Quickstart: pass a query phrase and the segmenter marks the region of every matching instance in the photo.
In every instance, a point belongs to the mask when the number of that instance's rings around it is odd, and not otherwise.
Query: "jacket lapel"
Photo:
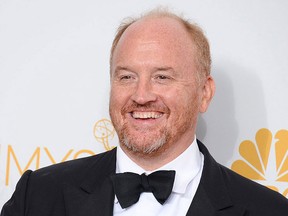
[[[212,205],[208,197],[205,192],[204,188],[200,185],[199,186],[193,200],[187,213],[187,216],[212,216],[216,214],[216,210],[215,209]]]
[[[64,195],[66,211],[68,216],[113,216],[113,209],[114,193],[112,184],[110,178],[111,174],[115,173],[116,155],[116,149],[111,150],[111,151],[97,156],[90,169],[84,181],[79,186],[66,185],[64,189]]]
[[[232,202],[230,197],[229,192],[226,186],[221,169],[221,165],[217,163],[209,153],[206,147],[198,140],[198,145],[200,150],[204,156],[204,165],[202,174],[200,182],[194,198],[188,211],[187,216],[232,216],[240,216],[244,214],[245,210],[244,208],[235,206]]]

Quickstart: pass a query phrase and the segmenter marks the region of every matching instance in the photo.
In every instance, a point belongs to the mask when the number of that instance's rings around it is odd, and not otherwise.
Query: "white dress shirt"
[[[171,195],[162,206],[157,200],[151,192],[145,192],[141,194],[138,202],[131,206],[125,209],[122,209],[115,195],[114,204],[114,215],[117,216],[168,216],[176,216],[186,215],[198,187],[203,169],[204,161],[204,155],[200,152],[195,138],[192,144],[180,155],[175,159],[167,164],[156,170],[148,172],[133,162],[123,151],[120,146],[117,148],[116,173],[133,172],[139,174],[145,173],[148,174],[158,170],[175,170],[176,172],[175,179]]]

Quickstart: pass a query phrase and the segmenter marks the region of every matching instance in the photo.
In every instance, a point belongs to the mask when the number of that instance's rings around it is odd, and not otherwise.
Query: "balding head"
[[[192,47],[194,53],[194,57],[191,61],[191,64],[195,64],[198,73],[198,77],[202,78],[210,74],[211,65],[211,61],[210,50],[208,41],[203,32],[197,25],[192,23],[177,15],[166,10],[156,9],[145,14],[137,18],[126,18],[122,23],[118,29],[112,45],[110,57],[110,72],[112,68],[112,61],[114,54],[116,48],[120,40],[126,31],[131,29],[138,30],[140,34],[148,33],[152,33],[153,27],[157,30],[163,30],[161,37],[163,38],[169,36],[165,32],[167,33],[173,29],[167,29],[166,30],[162,21],[170,19],[170,23],[178,24],[178,26],[174,28],[175,32],[180,29],[183,34],[178,37],[187,37],[187,35],[192,43],[191,49]],[[142,25],[142,27],[137,29],[136,27],[144,23],[147,25]],[[152,24],[152,22],[154,26],[148,26]],[[188,44],[182,44],[185,46]]]

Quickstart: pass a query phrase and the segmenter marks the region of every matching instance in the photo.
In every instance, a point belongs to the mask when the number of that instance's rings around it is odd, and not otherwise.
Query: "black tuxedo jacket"
[[[62,163],[34,171],[26,171],[18,182],[16,189],[10,200],[4,206],[0,216],[109,216],[113,215],[114,195],[113,188],[109,176],[115,172],[116,156],[116,149],[94,156]],[[288,216],[288,200],[281,195],[247,179],[242,177],[216,162],[209,153],[203,144],[198,141],[199,147],[204,156],[204,166],[202,175],[199,186],[187,214],[189,216],[278,216]]]

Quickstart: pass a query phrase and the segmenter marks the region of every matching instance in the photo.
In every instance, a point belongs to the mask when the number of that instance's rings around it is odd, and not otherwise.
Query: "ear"
[[[209,76],[205,78],[204,85],[203,85],[201,90],[202,92],[202,98],[199,111],[202,113],[206,112],[211,101],[214,95],[215,91],[215,84],[213,78],[210,76]]]

